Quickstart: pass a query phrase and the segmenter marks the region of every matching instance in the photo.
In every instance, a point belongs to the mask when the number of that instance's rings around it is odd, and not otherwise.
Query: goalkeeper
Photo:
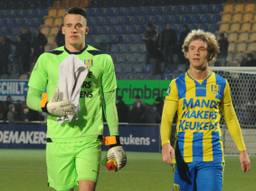
[[[44,53],[39,57],[34,67],[29,80],[29,86],[27,98],[27,103],[28,107],[34,110],[47,113],[47,134],[46,157],[48,181],[50,187],[58,191],[72,191],[78,186],[80,191],[94,191],[95,189],[98,176],[100,163],[103,126],[103,112],[105,112],[105,117],[109,128],[110,140],[108,144],[111,148],[108,153],[108,157],[115,160],[116,164],[116,170],[119,170],[126,165],[126,156],[124,151],[118,140],[118,120],[115,102],[116,96],[116,79],[114,67],[111,56],[85,43],[89,29],[87,25],[87,16],[85,10],[78,8],[70,8],[64,16],[64,23],[62,28],[62,32],[65,37],[65,46],[59,47]],[[79,96],[79,111],[72,101],[62,96],[62,94],[56,95],[56,90],[58,85],[59,73],[61,63],[79,59],[85,64],[88,70],[88,74],[82,83]],[[64,121],[61,123],[57,120],[69,116],[77,116],[70,121]],[[47,91],[48,99],[42,99],[42,93]],[[66,71],[68,75],[73,75],[70,71]],[[78,59],[69,59],[74,56]]]
[[[240,153],[240,164],[243,172],[248,172],[250,169],[250,160],[246,148],[239,123],[235,111],[233,107],[229,83],[226,79],[210,70],[208,63],[213,62],[219,51],[219,47],[214,34],[200,30],[193,30],[186,37],[183,44],[183,49],[184,55],[189,62],[189,70],[172,81],[169,87],[169,92],[165,99],[162,116],[161,125],[162,159],[165,163],[172,164],[176,159],[176,166],[174,176],[174,191],[222,191],[222,186],[224,163],[224,152],[222,134],[220,126],[220,122],[222,111],[230,134]],[[176,143],[175,152],[170,142],[172,124],[176,111],[178,117],[176,127]]]

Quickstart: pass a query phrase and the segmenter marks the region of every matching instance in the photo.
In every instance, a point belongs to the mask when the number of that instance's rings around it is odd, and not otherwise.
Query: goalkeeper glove
[[[110,147],[108,151],[107,152],[107,157],[106,168],[109,170],[113,170],[118,171],[124,167],[126,165],[127,161],[127,157],[125,152],[123,148],[120,143],[119,138],[118,136],[109,136],[104,138],[105,145],[107,145]]]
[[[75,107],[70,101],[66,100],[63,101],[53,102],[51,102],[47,103],[46,106],[46,112],[55,116],[62,117],[62,116],[73,115],[75,114]]]
[[[47,94],[43,94],[41,102],[41,106],[42,110],[43,111],[52,115],[59,117],[70,115],[74,115],[75,113],[75,107],[73,103],[67,100],[62,100],[57,98],[56,95],[53,98],[50,102],[47,102],[48,95]],[[57,96],[59,96],[58,94]]]

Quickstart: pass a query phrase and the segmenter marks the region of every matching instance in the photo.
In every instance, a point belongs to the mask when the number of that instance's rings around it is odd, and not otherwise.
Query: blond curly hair
[[[207,43],[208,48],[208,62],[215,61],[217,57],[217,56],[220,51],[219,45],[215,35],[213,33],[209,32],[205,32],[204,30],[198,29],[196,30],[192,30],[186,37],[182,46],[182,51],[184,54],[188,52],[188,48],[190,43],[195,40],[201,40]]]

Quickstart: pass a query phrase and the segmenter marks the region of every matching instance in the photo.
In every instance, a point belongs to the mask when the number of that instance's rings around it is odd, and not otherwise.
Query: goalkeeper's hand
[[[70,101],[66,100],[62,100],[64,101],[50,102],[46,104],[46,109],[49,114],[60,117],[64,116],[73,115],[75,114],[75,108],[74,103],[73,105]]]
[[[118,136],[110,136],[109,138],[113,140],[108,143],[106,143],[107,141],[104,142],[110,147],[108,151],[107,152],[107,162],[110,161],[115,161],[115,171],[118,171],[124,167],[126,167],[125,166],[127,162],[127,157],[125,152],[123,148],[120,143],[119,138]],[[106,137],[105,140],[107,139]]]
[[[52,115],[59,117],[71,115],[74,115],[75,113],[75,107],[73,103],[65,99],[63,99],[63,93],[62,93],[57,90],[52,99],[49,103],[47,100],[48,100],[48,94],[46,93],[42,95],[41,104],[42,111],[43,111]]]

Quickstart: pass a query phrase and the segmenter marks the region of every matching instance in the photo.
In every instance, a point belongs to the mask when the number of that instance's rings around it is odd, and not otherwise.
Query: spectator
[[[134,104],[130,107],[130,113],[129,111],[130,115],[129,115],[130,117],[129,122],[136,123],[144,123],[144,116],[145,110],[145,106],[142,101],[140,97],[140,96],[136,95],[138,96],[135,96],[135,100]]]
[[[11,47],[9,42],[7,38],[5,37],[0,37],[0,74],[6,74],[8,73],[9,63],[9,56],[11,51]]]
[[[4,119],[7,119],[7,114],[9,110],[9,105],[13,104],[13,101],[11,96],[9,94],[6,98],[6,100],[3,104],[4,112],[5,117],[4,115]]]
[[[61,46],[65,45],[64,44],[64,40],[65,42],[64,37],[64,36],[62,32],[62,27],[61,25],[56,35],[55,40],[56,43],[58,47]]]
[[[256,62],[255,55],[253,53],[249,53],[245,55],[242,60],[241,65],[242,66],[248,66],[255,67],[256,66]]]
[[[156,27],[153,23],[149,22],[147,26],[146,30],[144,33],[143,39],[145,43],[146,49],[146,69],[149,73],[151,71],[155,74],[160,74],[161,72],[161,67],[162,55],[160,50],[158,46],[159,35]]]
[[[34,63],[36,61],[40,54],[44,52],[46,44],[47,44],[47,39],[43,33],[39,30],[36,36],[37,37],[34,37],[32,45],[32,62]]]
[[[220,66],[225,66],[226,64],[226,60],[228,52],[228,48],[229,44],[228,40],[224,33],[220,33],[220,36],[218,40],[219,45],[220,49],[220,51],[219,58],[217,64],[218,62]]]
[[[128,122],[128,118],[127,115],[129,110],[128,107],[124,102],[121,96],[118,96],[117,99],[117,105],[116,103],[118,113],[118,117],[120,122]]]
[[[162,97],[158,97],[155,99],[155,103],[154,104],[157,110],[157,113],[160,115],[159,119],[160,120],[156,122],[160,122],[162,113],[163,105],[163,98]]]
[[[159,123],[160,119],[160,116],[157,110],[157,108],[154,104],[152,105],[147,105],[145,106],[144,117],[144,122],[147,123]]]
[[[186,63],[187,62],[182,51],[181,52],[183,41],[184,43],[184,40],[187,35],[190,31],[189,27],[187,26],[189,25],[185,25],[184,24],[183,29],[179,36],[178,46],[179,48],[177,49],[179,49],[178,53],[179,57],[179,63],[184,64],[185,64],[186,67],[188,67]]]
[[[172,29],[170,24],[166,24],[166,26],[160,35],[160,45],[161,51],[163,55],[164,64],[162,69],[164,70],[166,69],[170,69],[171,72],[177,69],[177,65],[175,65],[174,60],[174,55],[176,54],[177,44],[177,38],[176,31]]]
[[[4,102],[2,101],[0,101],[0,121],[5,121],[5,113]]]
[[[21,30],[21,34],[17,37],[17,41],[15,42],[16,48],[15,54],[16,58],[17,65],[19,68],[19,73],[26,73],[30,70],[31,60],[31,42],[32,36],[30,30],[25,28],[22,28]]]
[[[16,109],[14,104],[10,104],[8,108],[7,117],[7,121],[10,123],[14,122],[16,119]]]

